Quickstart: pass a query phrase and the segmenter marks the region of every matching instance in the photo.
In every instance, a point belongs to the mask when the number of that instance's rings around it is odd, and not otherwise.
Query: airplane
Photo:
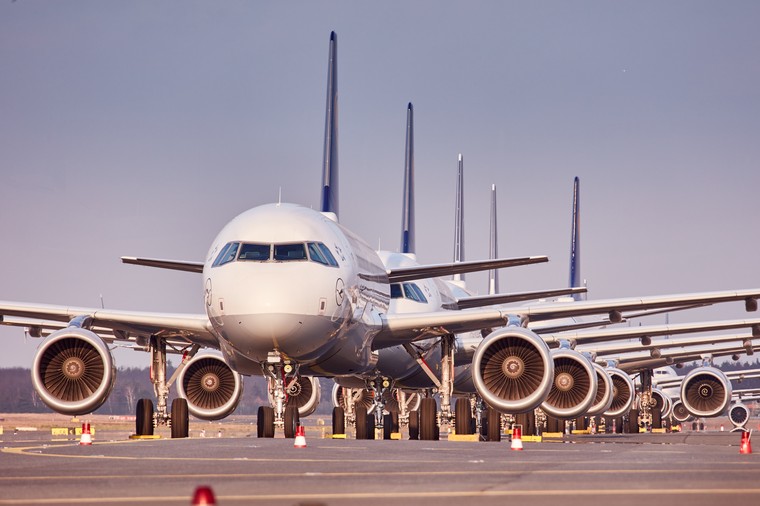
[[[496,307],[398,314],[388,312],[393,283],[546,261],[546,256],[387,268],[375,250],[338,222],[337,37],[333,31],[330,38],[322,194],[320,210],[283,202],[257,206],[236,216],[219,231],[202,262],[125,257],[125,263],[191,272],[201,275],[206,314],[175,314],[5,301],[0,301],[0,315],[32,320],[65,322],[67,326],[48,335],[38,348],[33,365],[33,384],[44,403],[56,412],[74,415],[89,413],[103,404],[111,392],[116,372],[108,345],[122,341],[148,349],[157,406],[149,399],[140,399],[136,414],[136,434],[147,435],[158,425],[170,424],[172,437],[187,437],[189,413],[201,419],[220,419],[232,412],[239,401],[242,386],[241,375],[263,375],[272,381],[274,405],[259,407],[257,434],[271,438],[277,425],[291,438],[298,422],[298,407],[287,405],[287,388],[298,378],[312,375],[333,377],[361,375],[375,370],[380,349],[407,345],[423,339],[494,328],[479,345],[471,362],[476,390],[492,408],[512,414],[531,410],[546,400],[555,372],[547,344],[527,327],[527,323],[574,316],[608,314],[614,322],[626,311],[672,308],[743,300],[746,310],[756,310],[760,289],[737,290],[522,306],[518,312]],[[184,356],[173,377],[166,379],[166,354],[174,352]],[[176,381],[180,397],[167,406],[169,388]],[[103,337],[92,329],[109,329]]]

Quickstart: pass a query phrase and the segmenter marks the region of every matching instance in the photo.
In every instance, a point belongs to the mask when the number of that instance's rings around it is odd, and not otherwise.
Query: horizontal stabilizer
[[[199,262],[190,262],[170,260],[155,259],[132,257],[121,257],[122,263],[137,265],[190,272],[202,273],[204,264]]]
[[[445,264],[425,265],[410,267],[393,268],[388,271],[388,278],[390,283],[395,283],[413,280],[438,277],[469,272],[484,271],[494,269],[527,265],[538,263],[548,262],[548,256],[534,256],[532,257],[526,257],[507,259],[500,259],[460,262],[449,263]]]

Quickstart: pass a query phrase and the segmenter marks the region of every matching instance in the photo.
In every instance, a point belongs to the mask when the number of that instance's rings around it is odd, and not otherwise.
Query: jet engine
[[[177,381],[178,396],[187,400],[189,413],[202,420],[216,420],[224,418],[235,410],[242,396],[243,382],[240,374],[232,370],[222,357],[212,352],[199,354],[189,361],[181,372]]]
[[[598,386],[597,373],[592,364],[585,356],[571,349],[558,349],[552,351],[551,355],[554,362],[554,378],[549,394],[541,405],[541,409],[550,416],[561,419],[567,419],[576,417],[586,412],[596,398]]]
[[[696,417],[713,417],[722,414],[727,408],[731,400],[732,390],[730,382],[722,371],[713,367],[699,367],[691,371],[684,379],[681,386],[681,400],[689,413]]]
[[[32,372],[32,382],[35,390],[45,404],[56,412],[68,415],[80,415],[92,412],[103,404],[112,390],[116,374],[112,356],[105,342],[92,331],[77,327],[69,327],[52,333],[41,344],[35,356]]]
[[[549,349],[543,340],[533,332],[525,328],[517,327],[507,327],[492,332],[480,344],[473,357],[472,375],[476,390],[486,403],[497,411],[514,414],[528,412],[539,406],[546,398],[552,386],[554,378],[554,362]]]
[[[598,386],[596,395],[591,406],[585,413],[589,416],[599,415],[610,409],[613,399],[612,393],[613,389],[612,380],[605,368],[598,364],[592,363],[593,366],[596,372]]]
[[[748,407],[739,401],[732,405],[729,409],[729,418],[731,422],[735,428],[744,428],[748,422],[750,417],[750,412]]]
[[[348,389],[352,395],[352,400],[355,404],[357,402],[365,407],[368,413],[372,412],[375,408],[375,404],[373,392],[362,387],[345,387],[338,383],[338,379],[336,379],[336,383],[333,388],[332,393],[332,397],[333,407],[340,407],[344,409],[346,408],[344,396],[344,392]]]
[[[319,404],[321,395],[321,388],[318,378],[299,375],[292,379],[286,380],[285,391],[287,395],[287,406],[298,406],[299,417],[304,417],[313,413],[317,408]]]
[[[680,423],[686,422],[691,416],[691,415],[681,401],[682,400],[677,400],[673,402],[672,411],[672,415],[674,419]]]
[[[603,415],[610,417],[617,417],[625,415],[629,412],[633,404],[635,397],[635,386],[633,380],[622,370],[615,368],[607,368],[606,370],[612,381],[612,402],[610,408]]]

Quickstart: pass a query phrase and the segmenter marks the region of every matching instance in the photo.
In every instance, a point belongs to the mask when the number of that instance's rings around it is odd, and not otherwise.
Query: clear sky
[[[582,178],[582,276],[589,281],[590,299],[760,287],[756,258],[760,245],[757,229],[760,149],[760,3],[752,1],[467,1],[302,2],[196,1],[4,1],[0,3],[0,299],[94,307],[121,309],[202,313],[201,276],[120,264],[119,256],[130,255],[200,261],[220,228],[242,210],[278,199],[319,207],[329,31],[338,32],[341,195],[341,221],[375,247],[399,248],[406,104],[414,103],[418,258],[423,262],[451,261],[457,154],[465,156],[466,259],[487,258],[490,184],[498,185],[500,256],[549,255],[551,263],[501,272],[501,291],[564,287],[567,283],[572,179]],[[0,329],[5,345],[0,367],[30,366],[37,342],[18,329]],[[743,317],[740,303],[697,313],[672,315],[671,322]],[[118,365],[148,366],[147,354],[116,352]],[[485,291],[485,277],[469,275],[470,289]]]

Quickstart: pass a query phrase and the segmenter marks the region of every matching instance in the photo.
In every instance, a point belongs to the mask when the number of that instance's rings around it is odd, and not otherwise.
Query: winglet
[[[580,229],[579,199],[580,201],[579,184],[579,178],[575,176],[574,182],[572,217],[571,248],[570,257],[570,272],[569,287],[574,288],[583,286],[581,281],[580,262],[580,244],[579,239]],[[572,296],[576,300],[585,300],[586,297],[585,294],[576,294]]]
[[[465,260],[464,251],[464,226],[463,173],[463,157],[460,152],[458,159],[458,175],[456,191],[455,210],[455,227],[454,250],[454,262],[462,262]],[[454,281],[464,281],[464,274],[458,274],[454,276]]]
[[[489,247],[489,259],[496,259],[498,256],[497,229],[497,204],[495,184],[492,184],[491,193],[491,207],[490,224]],[[489,276],[489,285],[488,294],[493,295],[499,293],[499,274],[498,270],[490,270],[488,274]]]
[[[329,51],[328,74],[326,106],[325,133],[323,160],[322,193],[321,211],[334,213],[336,217],[339,216],[338,183],[338,132],[337,53],[337,35],[331,31]]]
[[[405,154],[404,191],[403,197],[402,222],[401,253],[416,253],[415,234],[414,183],[414,161],[413,128],[413,106],[410,101],[407,110],[406,143]]]

